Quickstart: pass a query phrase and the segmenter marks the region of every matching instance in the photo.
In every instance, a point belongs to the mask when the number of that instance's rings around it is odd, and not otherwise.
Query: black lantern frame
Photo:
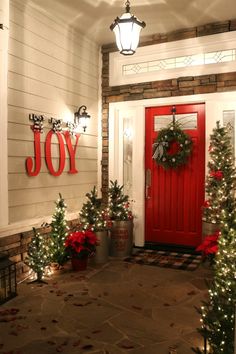
[[[125,12],[120,18],[118,17],[114,20],[110,27],[111,30],[114,31],[116,38],[116,42],[121,54],[126,55],[133,55],[135,52],[139,42],[139,37],[141,29],[145,27],[146,23],[143,21],[141,21],[136,17],[130,13],[130,2],[131,1],[127,0],[125,4]],[[127,29],[127,24],[130,24],[129,29]]]
[[[7,258],[9,257],[5,254],[0,254],[0,304],[2,304],[11,299],[17,295],[17,291],[16,272],[16,264]]]
[[[79,107],[77,112],[74,113],[74,123],[79,126],[82,127],[84,132],[86,131],[88,124],[88,122],[91,117],[88,113],[87,111],[87,107],[84,105],[83,105]]]

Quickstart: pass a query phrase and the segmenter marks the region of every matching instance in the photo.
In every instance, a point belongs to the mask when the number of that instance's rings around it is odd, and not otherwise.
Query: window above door
[[[145,82],[169,79],[177,78],[187,76],[205,75],[235,71],[236,59],[236,39],[235,32],[227,32],[203,37],[199,37],[171,42],[146,46],[138,48],[135,56],[129,57],[121,57],[118,52],[111,53],[109,62],[110,68],[110,75],[109,82],[110,86],[121,85]]]

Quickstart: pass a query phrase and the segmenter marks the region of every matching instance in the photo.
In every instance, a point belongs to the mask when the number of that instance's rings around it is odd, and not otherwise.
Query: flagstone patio
[[[73,272],[68,264],[65,269],[54,273],[48,280],[48,285],[28,284],[26,280],[18,286],[18,296],[0,307],[0,354],[52,354],[61,352],[67,354],[81,353],[112,354],[126,353],[139,354],[167,354],[171,353],[186,354],[192,354],[191,347],[202,344],[202,338],[197,334],[196,329],[199,325],[199,316],[194,307],[198,307],[207,296],[205,279],[211,279],[211,270],[201,265],[196,271],[186,271],[127,263],[119,260],[113,260],[102,266],[89,265],[88,270],[81,272]]]

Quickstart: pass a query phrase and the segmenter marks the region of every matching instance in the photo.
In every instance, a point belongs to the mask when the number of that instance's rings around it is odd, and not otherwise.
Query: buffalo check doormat
[[[162,267],[175,269],[188,270],[192,271],[196,269],[199,265],[201,263],[202,257],[201,255],[165,251],[151,250],[141,250],[137,251],[131,256],[124,259],[124,261],[132,263]]]

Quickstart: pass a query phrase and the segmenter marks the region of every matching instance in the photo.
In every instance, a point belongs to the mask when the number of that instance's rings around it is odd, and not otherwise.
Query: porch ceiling
[[[148,24],[142,32],[142,36],[158,33],[164,33],[184,28],[194,27],[212,22],[228,20],[236,17],[236,11],[235,0],[213,0],[209,1],[201,0],[131,0],[131,12]],[[109,29],[109,26],[115,17],[119,16],[123,13],[125,0],[29,0],[35,7],[40,8],[47,13],[56,17],[64,23],[76,28],[94,39],[97,43],[102,44],[112,43],[114,40],[113,35]]]

